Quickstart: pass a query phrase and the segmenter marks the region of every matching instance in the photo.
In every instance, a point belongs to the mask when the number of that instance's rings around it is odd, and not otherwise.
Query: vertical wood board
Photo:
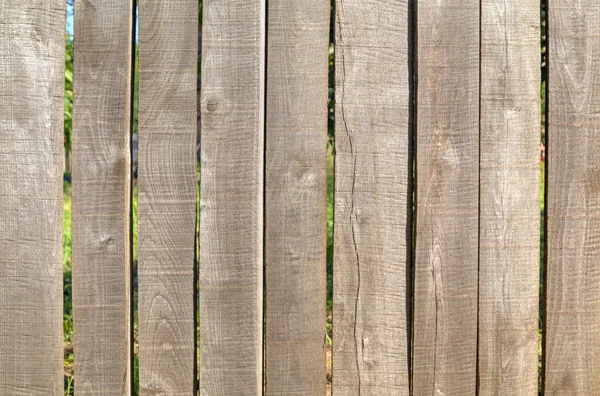
[[[540,57],[539,0],[513,1],[484,0],[482,4],[481,73],[480,200],[479,320],[478,391],[480,395],[512,394],[538,395],[538,347],[540,215]]]
[[[411,12],[408,0],[397,0],[388,2],[337,0],[336,5],[336,160],[334,245],[333,358],[333,390],[335,395],[409,395],[410,301],[410,269],[412,193],[410,186],[412,175],[411,136],[409,124],[411,97],[409,83],[412,59],[410,52],[409,35]]]
[[[600,4],[590,0],[567,1],[551,0],[548,5],[549,21],[549,110],[547,180],[547,260],[544,355],[545,395],[595,395],[600,387],[600,345],[599,341],[600,325],[600,248],[600,118],[600,58],[597,50],[600,46]]]
[[[63,338],[62,312],[63,306],[62,239],[63,137],[64,58],[65,50],[65,3],[60,0],[34,0],[26,2],[15,0],[0,0],[0,136],[0,395],[51,395],[58,396],[63,394]]]
[[[418,29],[418,87],[417,102],[416,219],[413,390],[416,395],[456,394],[461,395],[476,394],[477,351],[479,164],[479,67],[480,5],[478,0],[466,0],[459,3],[452,0],[442,0],[435,2],[420,0],[417,5]]]
[[[327,216],[327,182],[326,177],[329,32],[330,0],[313,1],[279,0],[268,2],[268,53],[266,97],[265,208],[265,276],[266,283],[265,340],[266,395],[325,395],[326,387],[325,337]]]
[[[263,387],[263,239],[264,151],[265,34],[266,0],[210,0],[203,3],[201,110],[201,185],[200,250],[200,395],[205,396],[261,395]]]
[[[110,0],[92,5],[84,0],[76,0],[75,5],[75,28],[74,35],[75,65],[74,108],[72,157],[73,161],[73,211],[72,228],[74,348],[77,394],[129,395],[131,391],[131,330],[130,211],[130,127],[133,2]]]
[[[196,117],[197,51],[198,4],[196,0],[169,1],[151,0],[139,0],[139,188],[138,205],[139,271],[139,355],[140,395],[164,394],[189,395],[196,391],[196,364],[195,283],[196,159],[195,148],[197,121]]]

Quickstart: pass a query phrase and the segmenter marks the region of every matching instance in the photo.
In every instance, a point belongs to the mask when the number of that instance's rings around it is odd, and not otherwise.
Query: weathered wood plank
[[[481,24],[481,91],[480,174],[480,226],[478,395],[538,395],[538,343],[540,207],[539,187],[540,175],[540,61],[539,0],[483,0]]]
[[[74,33],[75,67],[73,138],[73,213],[72,226],[74,341],[75,368],[78,395],[129,395],[131,391],[131,361],[130,230],[130,128],[133,3],[120,0],[111,0],[92,4],[84,0],[76,0],[75,5],[75,29]]]
[[[596,395],[600,387],[600,341],[600,269],[599,262],[600,220],[600,97],[600,4],[592,0],[567,1],[563,0],[550,0],[549,5],[549,110],[547,180],[547,261],[544,362],[546,395]]]
[[[0,0],[0,152],[0,395],[63,395],[62,258],[62,192],[63,142],[64,55],[65,47],[65,3],[61,0]]]
[[[201,144],[200,305],[200,392],[202,396],[261,395],[263,386],[263,247],[264,119],[265,28],[266,8],[265,0],[210,0],[203,3],[203,22],[201,104],[202,121]]]
[[[467,395],[476,393],[478,270],[479,150],[479,32],[480,5],[478,0],[466,0],[458,3],[453,0],[442,0],[435,2],[420,0],[418,4],[418,39],[417,158],[417,195],[415,278],[413,391],[415,395]]]
[[[409,125],[410,94],[409,89],[409,62],[413,61],[409,53],[409,0],[383,2],[376,0],[362,1],[338,0],[336,4],[336,160],[334,245],[333,366],[333,390],[335,395],[409,395],[410,269],[411,229],[408,215],[412,209],[410,182],[412,177],[411,136]]]
[[[281,0],[268,2],[268,55],[267,74],[265,219],[266,322],[266,395],[326,395],[325,361],[326,245],[327,238],[326,217],[327,184],[326,175],[329,33],[330,0]]]
[[[195,292],[194,273],[195,269],[196,159],[195,151],[196,127],[197,40],[198,0],[163,1],[159,0],[139,0],[139,202],[138,232],[139,242],[139,343],[140,395],[166,394],[173,395],[191,395],[196,390],[195,306],[194,298]]]

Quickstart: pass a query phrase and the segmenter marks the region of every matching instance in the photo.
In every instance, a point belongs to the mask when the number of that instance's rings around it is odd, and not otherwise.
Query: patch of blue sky
[[[73,35],[73,16],[74,14],[73,5],[67,4],[67,10],[66,29],[67,33],[71,36]]]

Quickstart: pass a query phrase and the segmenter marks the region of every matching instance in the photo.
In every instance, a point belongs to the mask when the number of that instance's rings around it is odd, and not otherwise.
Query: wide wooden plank
[[[540,207],[540,62],[539,0],[483,0],[481,24],[481,87],[480,178],[480,219],[478,395],[538,395],[538,347]]]
[[[260,395],[263,387],[263,233],[264,141],[264,97],[266,0],[208,0],[203,2],[203,22],[201,104],[201,196],[200,243],[200,392],[202,396]]]
[[[546,395],[595,395],[600,387],[600,268],[598,264],[600,257],[600,56],[600,4],[592,0],[550,0],[549,5],[549,103],[547,191],[547,259],[544,366]]]
[[[479,156],[479,32],[480,4],[479,0],[441,0],[434,2],[421,0],[417,2],[418,20],[417,168],[415,274],[414,315],[414,343],[413,386],[415,395],[467,395],[476,393],[478,265]]]
[[[266,395],[326,395],[325,362],[326,252],[327,229],[326,222],[327,181],[326,177],[329,32],[330,0],[273,0],[268,2],[268,41],[266,129],[265,233],[266,327]]]
[[[409,84],[412,59],[409,44],[410,13],[409,0],[379,1],[338,0],[336,4],[336,146],[334,246],[333,363],[333,390],[335,395],[409,395],[410,301],[410,255],[412,234],[408,215],[412,210],[412,192],[409,187],[412,177],[411,134],[409,124],[411,98]]]
[[[75,369],[78,395],[129,395],[131,391],[131,362],[130,229],[130,128],[133,3],[120,0],[109,0],[92,5],[84,0],[76,0],[75,5],[75,28],[74,35],[75,61],[74,110],[72,156],[73,162],[73,208],[72,231],[74,338]]]
[[[138,199],[139,277],[139,368],[141,395],[191,395],[196,391],[195,305],[195,276],[196,156],[195,152],[196,130],[197,39],[198,7],[197,0],[164,1],[160,0],[139,0],[139,195]]]
[[[62,290],[62,196],[64,64],[65,38],[65,3],[61,0],[0,0],[0,46],[2,53],[0,60],[0,395],[63,395]]]

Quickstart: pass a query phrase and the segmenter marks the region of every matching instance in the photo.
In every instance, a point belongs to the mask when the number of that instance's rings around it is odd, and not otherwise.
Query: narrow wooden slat
[[[0,0],[0,143],[0,395],[63,395],[62,258],[62,196],[64,65],[65,37],[65,3],[61,0]]]
[[[539,0],[482,0],[481,49],[481,77],[480,200],[479,326],[478,383],[480,395],[538,395],[538,348],[540,205],[539,186],[540,174],[540,61]]]
[[[208,0],[203,3],[203,22],[201,104],[202,121],[201,150],[200,291],[200,392],[202,396],[261,395],[263,386],[263,244],[264,124],[265,0]]]
[[[599,121],[600,105],[600,4],[592,0],[550,0],[549,5],[549,105],[547,195],[547,261],[544,364],[545,378],[545,395],[594,395],[600,388],[600,292],[600,247],[600,125]]]
[[[266,135],[265,267],[266,275],[266,357],[266,395],[326,395],[325,362],[326,252],[327,231],[326,222],[327,181],[326,176],[329,33],[330,0],[277,0],[268,2],[268,41]]]
[[[166,1],[162,0],[139,0],[139,195],[138,199],[139,275],[139,370],[141,395],[192,395],[196,388],[195,347],[195,288],[194,275],[195,269],[196,157],[195,152],[196,130],[197,39],[198,7],[197,0]]]
[[[412,204],[410,182],[412,176],[410,123],[409,64],[413,60],[409,53],[409,0],[383,1],[338,0],[336,4],[336,146],[334,252],[333,355],[333,390],[335,395],[409,395],[409,389],[410,253],[411,235],[409,216]]]
[[[478,266],[479,108],[479,26],[480,5],[478,0],[441,0],[435,2],[420,0],[418,4],[418,30],[417,167],[417,195],[415,278],[413,387],[415,395],[471,395],[476,393]]]
[[[130,98],[132,50],[132,1],[112,0],[92,4],[84,0],[76,0],[75,5],[75,29],[74,33],[75,65],[73,140],[73,214],[72,225],[74,340],[75,367],[78,395],[129,395],[131,391],[130,371],[131,359],[130,238]]]

